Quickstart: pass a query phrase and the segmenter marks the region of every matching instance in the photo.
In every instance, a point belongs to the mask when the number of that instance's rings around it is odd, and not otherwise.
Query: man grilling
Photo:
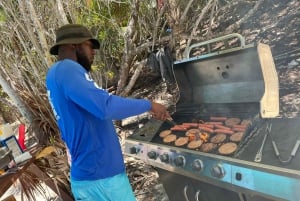
[[[163,105],[147,100],[125,98],[109,94],[107,91],[101,88],[90,78],[89,73],[96,51],[100,46],[99,41],[93,38],[89,30],[84,26],[76,24],[69,24],[59,28],[56,33],[56,43],[51,47],[50,52],[53,55],[58,55],[58,61],[51,66],[47,74],[46,83],[49,100],[52,106],[61,134],[62,139],[66,144],[71,156],[71,186],[72,192],[76,200],[127,201],[134,201],[135,199],[126,173],[121,149],[116,131],[114,127],[113,120],[118,120],[150,111],[156,119],[164,120],[171,117]]]

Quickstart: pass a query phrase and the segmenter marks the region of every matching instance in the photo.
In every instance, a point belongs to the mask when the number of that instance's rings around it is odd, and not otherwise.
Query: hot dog
[[[199,124],[198,127],[203,127],[214,128],[214,125],[212,124],[206,124],[202,123],[204,124]]]
[[[234,131],[225,129],[215,129],[214,132],[217,133],[229,134],[230,135],[234,134]]]
[[[182,123],[183,126],[198,127],[198,123]]]
[[[208,122],[205,122],[205,124],[209,124],[218,125],[223,125],[223,122],[215,121],[214,122],[212,121]]]
[[[226,121],[227,119],[227,117],[210,117],[210,120],[213,121]]]
[[[190,125],[182,124],[180,125],[176,125],[176,126],[188,129],[192,128],[191,127]]]
[[[239,128],[244,128],[245,129],[249,126],[247,125],[234,125],[233,128],[236,128],[234,127]]]
[[[170,128],[170,130],[175,131],[187,131],[187,128],[180,125],[175,125],[177,126],[172,126],[174,127]]]
[[[203,131],[210,133],[213,133],[215,131],[211,128],[202,126],[199,126],[199,128],[202,132]]]
[[[217,125],[216,123],[215,127],[218,129],[222,129],[231,130],[231,128],[221,125]]]

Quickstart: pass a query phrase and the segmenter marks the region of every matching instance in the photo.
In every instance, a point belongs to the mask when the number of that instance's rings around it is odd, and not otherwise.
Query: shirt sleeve
[[[149,111],[151,108],[151,102],[147,100],[142,99],[138,99],[126,98],[114,95],[109,94],[106,90],[100,88],[90,77],[86,70],[75,62],[69,61],[60,66],[57,71],[58,83],[61,83],[61,87],[64,92],[65,98],[69,99],[85,110],[97,117],[101,119],[112,119],[117,120],[140,114]]]

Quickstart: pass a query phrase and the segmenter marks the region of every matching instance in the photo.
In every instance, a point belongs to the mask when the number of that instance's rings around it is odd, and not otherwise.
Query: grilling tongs
[[[281,163],[287,164],[291,162],[291,161],[295,156],[299,148],[300,144],[300,138],[298,138],[294,146],[293,147],[293,148],[288,159],[284,160],[281,156],[276,144],[276,143],[272,137],[271,135],[272,141],[272,143],[273,149],[277,158],[278,158]]]
[[[270,136],[272,125],[272,124],[267,123],[266,129],[266,133],[265,134],[261,145],[255,157],[254,161],[257,162],[261,162],[262,160],[262,154],[267,138],[269,134]]]

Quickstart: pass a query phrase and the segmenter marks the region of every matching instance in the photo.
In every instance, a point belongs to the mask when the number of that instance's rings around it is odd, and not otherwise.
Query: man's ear
[[[72,48],[77,51],[78,50],[80,49],[80,44],[72,44]]]
[[[74,52],[77,52],[78,48],[78,45],[76,44],[71,44],[71,47]]]

